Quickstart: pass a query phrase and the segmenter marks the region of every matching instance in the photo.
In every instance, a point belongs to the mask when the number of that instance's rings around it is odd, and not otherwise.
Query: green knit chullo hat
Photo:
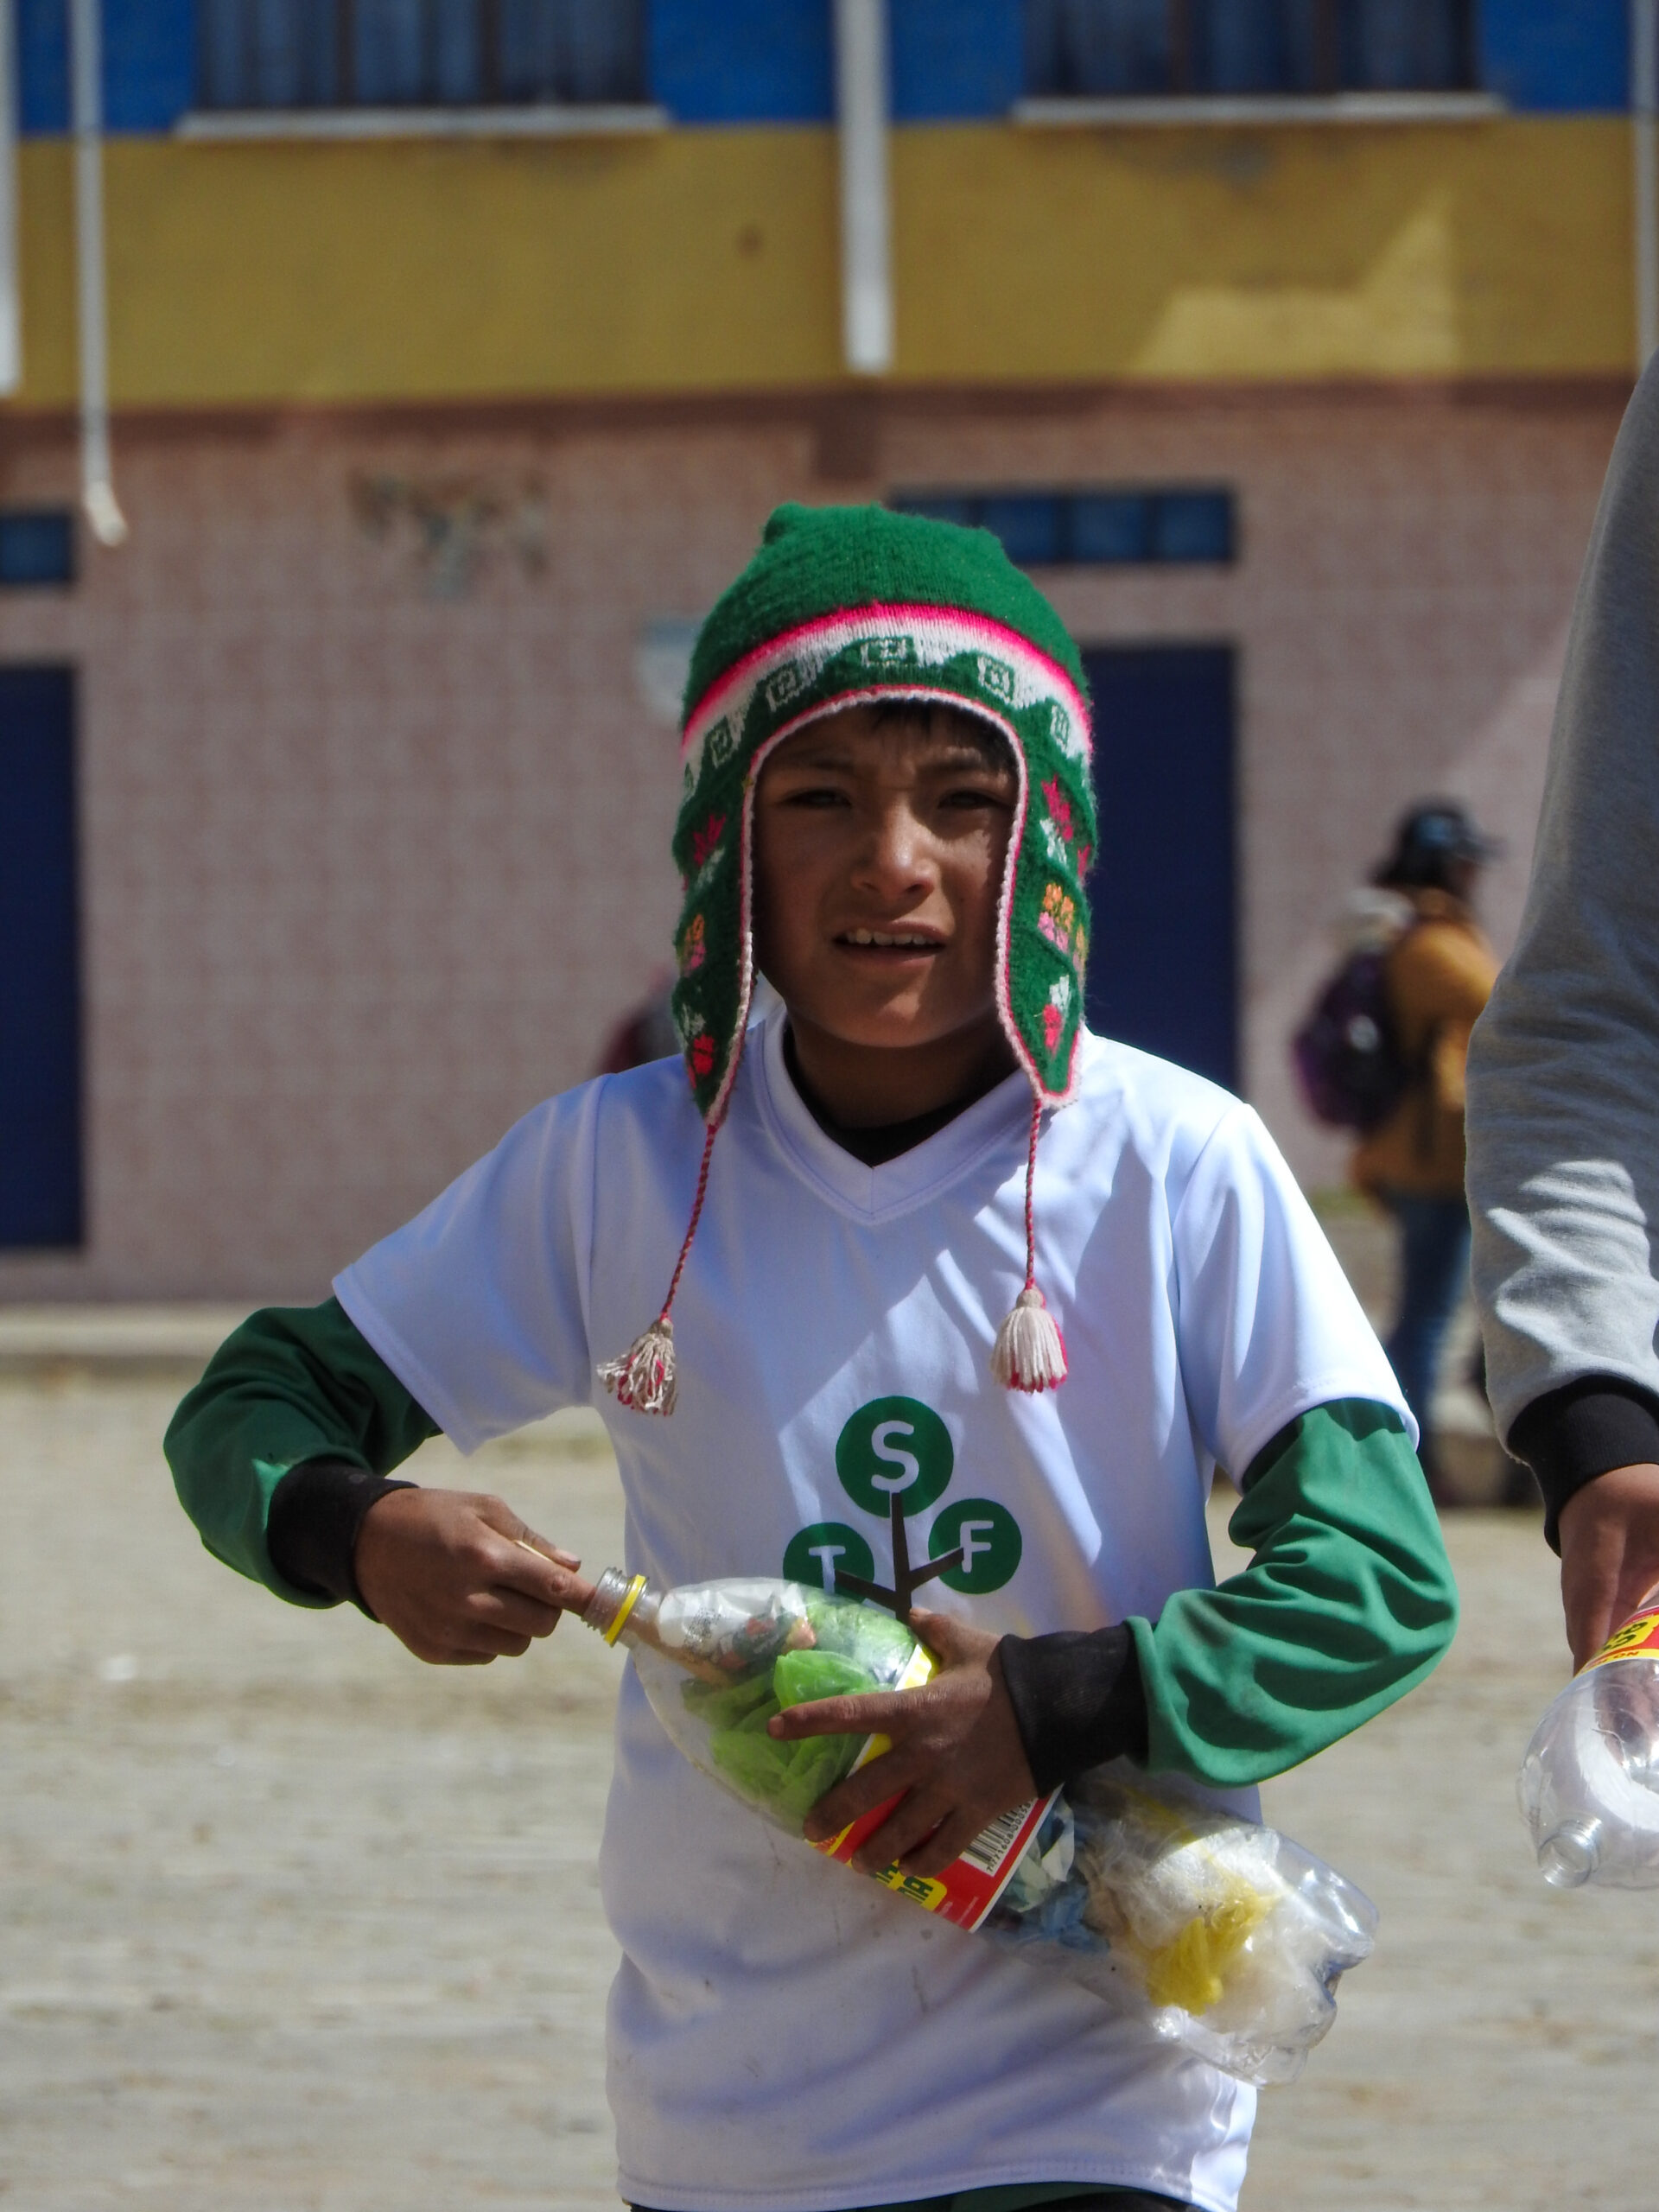
[[[769,753],[805,724],[846,707],[899,698],[960,709],[993,724],[1008,741],[1020,785],[999,912],[996,996],[1002,1029],[1033,1090],[1032,1162],[1043,1109],[1065,1104],[1073,1092],[1089,926],[1084,884],[1096,838],[1087,692],[1078,652],[1053,608],[989,533],[868,506],[813,509],[789,504],[772,514],[757,552],[704,623],[693,654],[683,718],[682,796],[672,849],[684,883],[673,1007],[695,1098],[709,1128],[696,1200],[662,1314],[627,1354],[599,1370],[620,1402],[643,1411],[671,1412],[675,1385],[671,1309],[701,1211],[711,1148],[736,1079],[753,985],[752,830],[754,782]],[[1010,1387],[1041,1390],[1065,1377],[1064,1344],[1036,1287],[1028,1167],[1027,1281],[993,1351],[993,1371]]]

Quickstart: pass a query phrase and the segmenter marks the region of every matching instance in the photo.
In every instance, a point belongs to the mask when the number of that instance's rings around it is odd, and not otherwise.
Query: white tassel
[[[676,1357],[671,1322],[665,1312],[631,1347],[626,1355],[601,1363],[596,1370],[602,1382],[621,1404],[642,1414],[672,1414],[677,1396]]]
[[[1033,1394],[1060,1385],[1068,1372],[1064,1340],[1057,1323],[1048,1313],[1041,1293],[1034,1284],[1027,1284],[999,1329],[990,1360],[994,1378],[1004,1387]]]

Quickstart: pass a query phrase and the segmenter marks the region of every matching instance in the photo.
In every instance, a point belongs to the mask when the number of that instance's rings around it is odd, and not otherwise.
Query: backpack
[[[1408,1061],[1400,1046],[1386,992],[1386,964],[1393,946],[1367,948],[1352,953],[1323,985],[1292,1043],[1292,1060],[1304,1101],[1315,1119],[1328,1126],[1369,1135],[1389,1117],[1416,1078],[1419,1069]]]

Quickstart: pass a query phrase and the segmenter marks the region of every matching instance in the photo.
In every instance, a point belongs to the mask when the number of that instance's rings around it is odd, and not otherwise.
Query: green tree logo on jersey
[[[920,1513],[937,1500],[950,1483],[954,1465],[954,1450],[947,1427],[937,1413],[921,1402],[901,1395],[874,1400],[854,1414],[842,1428],[836,1446],[836,1466],[843,1490],[863,1510],[887,1520],[895,1502],[906,1517]]]
[[[930,1557],[938,1558],[959,1552],[961,1563],[945,1569],[941,1576],[949,1587],[969,1594],[982,1594],[1003,1586],[1018,1569],[1024,1548],[1018,1522],[1006,1508],[990,1500],[970,1499],[947,1505],[935,1521],[929,1539]]]
[[[936,1577],[963,1594],[984,1594],[1004,1586],[1018,1569],[1024,1548],[1019,1524],[1007,1507],[986,1499],[955,1500],[937,1516],[927,1535],[927,1564],[912,1567],[907,1522],[937,1503],[951,1480],[956,1459],[948,1427],[936,1411],[916,1399],[894,1395],[872,1401],[851,1414],[837,1439],[835,1455],[840,1484],[855,1507],[888,1522],[893,1576],[890,1586],[877,1582],[871,1544],[855,1528],[841,1522],[817,1522],[798,1532],[785,1549],[782,1572],[793,1581],[875,1600],[902,1616],[909,1611],[915,1590]]]
[[[874,1577],[875,1567],[872,1547],[861,1534],[843,1522],[829,1522],[812,1524],[798,1531],[787,1545],[783,1561],[783,1575],[789,1580],[833,1592],[838,1575],[849,1573],[866,1580]]]

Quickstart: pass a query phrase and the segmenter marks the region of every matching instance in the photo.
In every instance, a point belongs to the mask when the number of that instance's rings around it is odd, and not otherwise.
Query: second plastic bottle
[[[1520,1801],[1544,1879],[1553,1887],[1600,1886],[1638,1889],[1659,1885],[1659,1607],[1646,1603],[1561,1691],[1547,1710],[1529,1747],[1518,1781]]]

